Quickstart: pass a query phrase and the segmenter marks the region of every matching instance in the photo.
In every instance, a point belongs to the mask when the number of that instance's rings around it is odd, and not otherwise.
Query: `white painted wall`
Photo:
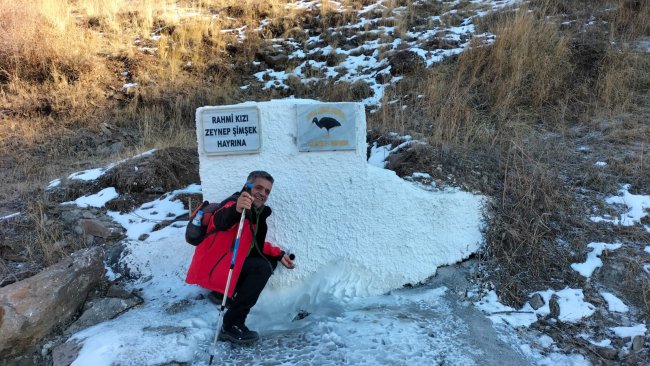
[[[357,151],[298,152],[297,137],[296,104],[317,102],[310,100],[284,100],[259,103],[262,146],[259,153],[223,156],[207,156],[203,153],[200,122],[197,117],[201,182],[205,200],[218,201],[239,190],[251,170],[266,170],[274,176],[275,182],[268,204],[273,208],[267,240],[296,254],[297,268],[291,271],[280,266],[271,280],[266,297],[279,293],[301,294],[303,302],[313,302],[322,295],[342,298],[382,293],[409,283],[415,284],[434,274],[438,266],[454,263],[465,258],[477,249],[481,239],[481,197],[460,191],[432,192],[424,190],[398,177],[394,172],[366,164],[366,133],[365,112],[362,104],[356,104],[357,135]]]

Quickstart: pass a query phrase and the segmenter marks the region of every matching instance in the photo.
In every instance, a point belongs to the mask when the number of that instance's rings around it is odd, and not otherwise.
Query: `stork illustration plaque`
[[[298,141],[299,151],[307,151],[355,150],[355,134],[354,103],[332,103],[322,104],[318,104],[307,104],[297,105],[298,135]]]

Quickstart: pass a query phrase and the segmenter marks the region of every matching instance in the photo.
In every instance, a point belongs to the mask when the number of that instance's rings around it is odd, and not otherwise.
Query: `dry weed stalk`
[[[0,257],[0,285],[6,283],[11,283],[17,281],[17,277],[12,272],[7,265],[4,259]]]
[[[33,231],[31,234],[30,244],[27,249],[30,257],[34,262],[43,263],[47,266],[56,263],[61,258],[68,255],[61,245],[63,237],[61,223],[49,218],[48,213],[48,205],[41,200],[35,200],[28,206],[27,214],[33,224]]]

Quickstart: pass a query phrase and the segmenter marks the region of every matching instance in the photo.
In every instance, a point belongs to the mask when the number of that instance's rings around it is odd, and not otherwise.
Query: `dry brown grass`
[[[542,19],[524,9],[509,17],[496,30],[497,39],[493,46],[488,47],[477,44],[459,56],[457,62],[433,69],[427,82],[429,87],[426,91],[427,99],[431,101],[428,111],[434,123],[432,132],[432,140],[465,143],[481,141],[492,142],[500,138],[508,139],[521,128],[532,123],[540,123],[551,126],[562,123],[568,96],[571,68],[568,38],[561,34],[555,24]]]
[[[495,33],[497,41],[490,46],[476,44],[453,61],[436,66],[429,72],[427,81],[415,86],[425,97],[427,119],[434,122],[428,130],[426,124],[410,124],[407,129],[423,132],[434,145],[466,146],[468,150],[482,146],[489,152],[494,145],[501,154],[493,157],[499,162],[498,197],[490,203],[487,217],[486,252],[494,268],[491,276],[503,300],[520,306],[531,289],[558,288],[577,280],[567,268],[574,255],[582,252],[588,232],[582,218],[587,211],[575,197],[576,182],[609,193],[621,179],[632,182],[637,187],[647,187],[647,170],[647,145],[650,138],[647,125],[634,115],[647,116],[647,94],[650,89],[647,55],[635,48],[635,40],[648,36],[646,3],[635,6],[637,13],[630,12],[630,1],[532,1],[530,8],[517,11],[506,10],[485,18],[480,26]],[[593,169],[570,156],[572,147],[552,136],[564,136],[577,125],[605,137],[592,143],[616,143],[629,151],[612,158],[612,165],[607,174],[594,174]],[[397,131],[404,129],[397,115],[386,115],[380,124]],[[569,26],[558,26],[570,16]],[[586,20],[596,18],[592,25]]]
[[[513,142],[502,152],[500,169],[503,174],[501,192],[489,204],[490,212],[487,217],[488,225],[486,233],[486,253],[493,262],[494,271],[490,273],[490,278],[498,284],[498,292],[504,301],[520,306],[526,299],[531,290],[542,290],[548,288],[560,288],[576,281],[575,274],[567,273],[570,263],[575,261],[572,254],[580,251],[581,239],[571,236],[571,229],[580,227],[581,207],[575,199],[575,195],[559,177],[560,171],[553,162],[558,154],[548,155],[544,158],[539,157],[546,154],[544,146],[523,146]]]
[[[195,145],[193,112],[199,105],[237,102],[240,92],[232,83],[233,70],[226,66],[232,61],[226,47],[233,37],[221,32],[223,23],[210,18],[208,6],[203,3],[142,0],[134,1],[81,0],[71,3],[52,0],[39,0],[27,6],[8,0],[0,0],[0,116],[3,120],[0,130],[0,167],[2,171],[0,198],[5,206],[22,199],[54,177],[95,164],[154,147]],[[235,21],[228,20],[233,28],[247,24],[253,29],[267,14],[280,15],[283,2],[215,1],[214,6],[222,18],[240,12],[245,16]],[[260,41],[259,37],[250,37],[236,55],[236,59],[251,58]],[[179,17],[178,6],[204,15],[191,17]],[[109,149],[102,145],[107,139],[117,141],[121,148]],[[136,88],[128,90],[121,88],[126,82],[139,84]],[[158,44],[150,39],[151,33],[161,36]],[[57,164],[42,164],[46,160]]]
[[[625,177],[638,187],[647,186],[649,128],[646,119],[647,94],[650,89],[650,61],[634,46],[639,38],[649,36],[650,15],[648,1],[618,0],[531,0],[528,9],[500,11],[477,21],[479,29],[497,34],[493,46],[475,42],[468,51],[426,71],[418,69],[384,92],[381,111],[368,115],[368,127],[426,138],[438,151],[437,161],[446,168],[466,161],[473,166],[457,169],[458,176],[475,174],[476,167],[490,169],[474,187],[499,196],[491,204],[487,250],[499,270],[494,272],[505,300],[521,303],[527,290],[554,284],[571,259],[570,251],[579,254],[580,248],[557,245],[557,237],[572,236],[566,225],[581,225],[567,220],[579,205],[571,196],[573,181],[589,181],[589,188],[612,189],[611,179]],[[302,28],[319,29],[346,26],[355,16],[355,11],[372,2],[367,0],[342,0],[343,12],[336,11],[334,2],[324,1],[316,13],[285,9],[287,1],[227,0],[120,0],[34,1],[28,6],[11,0],[0,0],[0,202],[14,202],[16,208],[50,179],[154,147],[195,146],[194,108],[293,95],[331,101],[361,100],[372,94],[367,84],[321,83],[307,87],[294,78],[288,91],[239,90],[257,53],[272,38],[290,35],[303,46],[307,36]],[[547,141],[548,131],[563,136],[576,124],[584,124],[582,131],[601,133],[608,142],[624,145],[630,154],[611,163],[609,172],[574,178],[567,156],[570,146],[557,146]],[[45,206],[33,205],[28,212],[36,227],[31,255],[49,264],[65,253],[52,244],[62,239]],[[401,32],[413,26],[432,26],[417,17],[420,11],[438,15],[449,10],[439,2],[385,1],[384,17],[397,6],[406,9],[395,19],[384,21]],[[458,13],[446,16],[440,21],[454,25],[462,18]],[[465,1],[454,5],[461,14],[475,5]],[[113,149],[101,143],[117,140],[123,146]],[[265,18],[272,19],[262,32],[255,31]],[[239,41],[232,29],[242,29],[243,41]],[[477,151],[483,152],[484,165],[475,160]],[[122,89],[125,82],[139,84],[131,90]],[[333,46],[343,40],[328,36]],[[180,16],[191,10],[195,16]]]
[[[0,284],[9,283],[15,282],[18,278],[15,276],[7,265],[4,259],[0,258]]]
[[[597,98],[595,106],[601,114],[610,115],[610,116],[635,110],[634,107],[640,104],[638,98],[639,92],[650,89],[650,61],[646,54],[628,48],[626,49],[609,49],[605,57],[601,74],[597,81]]]
[[[64,83],[75,82],[83,73],[91,71],[94,58],[93,53],[95,45],[92,38],[86,33],[75,29],[74,20],[67,7],[55,1],[43,0],[29,7],[11,0],[1,0],[0,5],[0,66],[5,79],[14,80],[23,80],[39,83]]]
[[[32,224],[33,229],[30,234],[29,244],[26,249],[28,257],[33,261],[38,263],[42,263],[46,266],[56,263],[62,258],[66,256],[74,250],[66,251],[64,244],[71,244],[76,250],[83,246],[78,243],[65,243],[63,236],[63,226],[62,222],[49,216],[47,204],[43,201],[39,200],[33,200],[27,210],[27,214]]]

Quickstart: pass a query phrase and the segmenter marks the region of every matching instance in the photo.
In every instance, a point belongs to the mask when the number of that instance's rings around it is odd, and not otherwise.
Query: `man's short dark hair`
[[[250,172],[247,179],[247,183],[252,183],[258,178],[262,178],[274,183],[274,179],[273,178],[268,172],[264,171],[254,171]]]

